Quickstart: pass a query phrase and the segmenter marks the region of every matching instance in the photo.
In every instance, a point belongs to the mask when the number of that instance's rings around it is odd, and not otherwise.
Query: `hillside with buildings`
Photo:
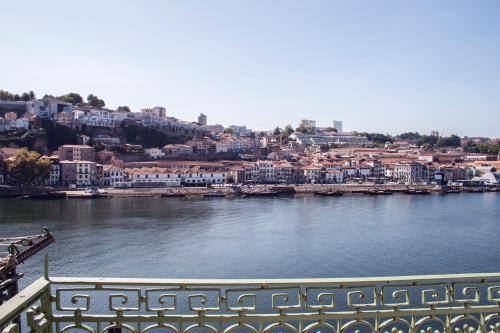
[[[343,132],[343,123],[335,119],[333,127],[319,128],[313,120],[303,120],[296,129],[288,125],[268,132],[255,132],[243,126],[209,125],[207,115],[201,113],[195,122],[185,121],[169,116],[165,107],[159,106],[144,108],[134,113],[127,107],[120,107],[115,110],[104,108],[105,102],[90,94],[86,104],[78,94],[71,93],[58,98],[48,96],[37,100],[33,94],[22,94],[23,98],[14,98],[3,91],[0,106],[0,184],[19,184],[8,167],[22,148],[37,151],[42,159],[51,160],[50,176],[35,179],[34,183],[56,186],[182,186],[231,183],[252,184],[323,184],[356,183],[446,184],[472,180],[492,184],[498,182],[500,139],[472,138],[454,136],[444,137],[435,132],[425,135],[410,132],[396,136],[374,133]]]

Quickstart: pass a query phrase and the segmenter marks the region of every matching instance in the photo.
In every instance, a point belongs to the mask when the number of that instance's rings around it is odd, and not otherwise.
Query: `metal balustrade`
[[[463,333],[482,332],[500,333],[500,273],[468,274],[336,279],[272,279],[268,280],[244,279],[200,280],[97,278],[44,277],[36,281],[0,307],[0,333],[18,333],[21,328],[17,323],[22,322],[22,329],[43,333],[81,331],[92,333],[118,332],[145,333],[163,332],[176,333],[238,333],[350,333],[373,332]]]

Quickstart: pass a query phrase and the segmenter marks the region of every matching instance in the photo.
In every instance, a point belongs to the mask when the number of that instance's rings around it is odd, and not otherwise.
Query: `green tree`
[[[66,144],[77,144],[77,134],[75,130],[69,127],[60,125],[48,119],[42,119],[42,128],[45,130],[47,139],[47,147],[51,150],[55,150],[60,146]]]
[[[406,132],[408,133],[403,133],[398,136],[400,140],[417,140],[421,139],[421,135],[417,132]]]
[[[228,127],[228,129],[227,127],[224,131],[225,134],[232,134],[234,133],[233,129]]]
[[[328,132],[338,132],[336,128],[331,127],[327,127],[326,130]]]
[[[436,144],[436,146],[441,147],[460,147],[461,145],[461,140],[459,136],[456,135],[452,135],[448,137],[443,137],[439,138]]]
[[[273,132],[274,137],[275,136],[279,136],[281,133],[281,131],[279,127],[276,127]]]
[[[21,100],[26,101],[30,101],[30,95],[28,93],[24,92],[23,94],[22,92],[21,99]]]
[[[130,108],[127,106],[119,106],[117,109],[117,111],[126,112],[131,112]]]
[[[49,177],[52,162],[47,159],[41,159],[39,154],[34,151],[30,151],[26,149],[21,149],[16,154],[13,159],[7,161],[7,170],[16,182],[25,185],[31,185],[40,180],[40,181]]]
[[[312,120],[304,120],[306,119],[302,120],[301,121],[296,131],[299,132],[306,134],[315,134],[316,132],[316,122]]]
[[[104,100],[100,99],[96,96],[92,94],[89,94],[87,98],[87,101],[90,106],[97,108],[102,108],[106,105],[105,104]]]
[[[76,104],[80,104],[83,103],[83,98],[78,93],[70,92],[70,93],[57,97],[59,99],[68,103]]]
[[[286,125],[283,132],[284,132],[284,134],[288,136],[292,134],[294,131],[293,127],[290,125]]]

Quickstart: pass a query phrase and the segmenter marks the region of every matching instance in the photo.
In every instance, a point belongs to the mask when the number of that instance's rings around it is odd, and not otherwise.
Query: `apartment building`
[[[93,147],[86,145],[63,145],[58,148],[58,155],[61,162],[66,160],[70,161],[77,160],[95,161],[95,151]]]
[[[112,165],[104,165],[103,168],[103,176],[102,183],[104,186],[113,187],[116,185],[114,184],[120,183],[124,181],[124,171],[122,168]]]
[[[407,184],[418,184],[428,180],[424,178],[424,166],[413,161],[411,162],[400,162],[394,165],[394,170],[393,168],[392,176],[396,181],[401,182]]]
[[[61,167],[61,184],[66,186],[70,185],[85,186],[89,186],[98,185],[99,181],[97,174],[96,167],[96,163],[92,161],[72,160],[73,161],[65,160],[59,162]]]

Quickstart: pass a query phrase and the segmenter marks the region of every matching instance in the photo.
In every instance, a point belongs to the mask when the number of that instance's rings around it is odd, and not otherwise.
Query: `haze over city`
[[[12,91],[34,90],[40,97],[44,94],[60,95],[75,91],[85,96],[92,93],[104,99],[110,108],[128,104],[134,112],[145,106],[164,105],[168,114],[194,122],[201,111],[209,116],[209,123],[240,124],[258,130],[291,124],[295,127],[301,119],[315,119],[319,126],[330,126],[333,119],[343,119],[346,129],[394,134],[409,131],[428,133],[434,129],[446,134],[499,137],[498,118],[500,106],[500,3],[496,1],[361,1],[351,2],[329,1],[206,1],[155,1],[128,3],[120,1],[74,1],[70,9],[65,1],[2,1],[0,20],[7,31],[2,35],[0,87]]]

